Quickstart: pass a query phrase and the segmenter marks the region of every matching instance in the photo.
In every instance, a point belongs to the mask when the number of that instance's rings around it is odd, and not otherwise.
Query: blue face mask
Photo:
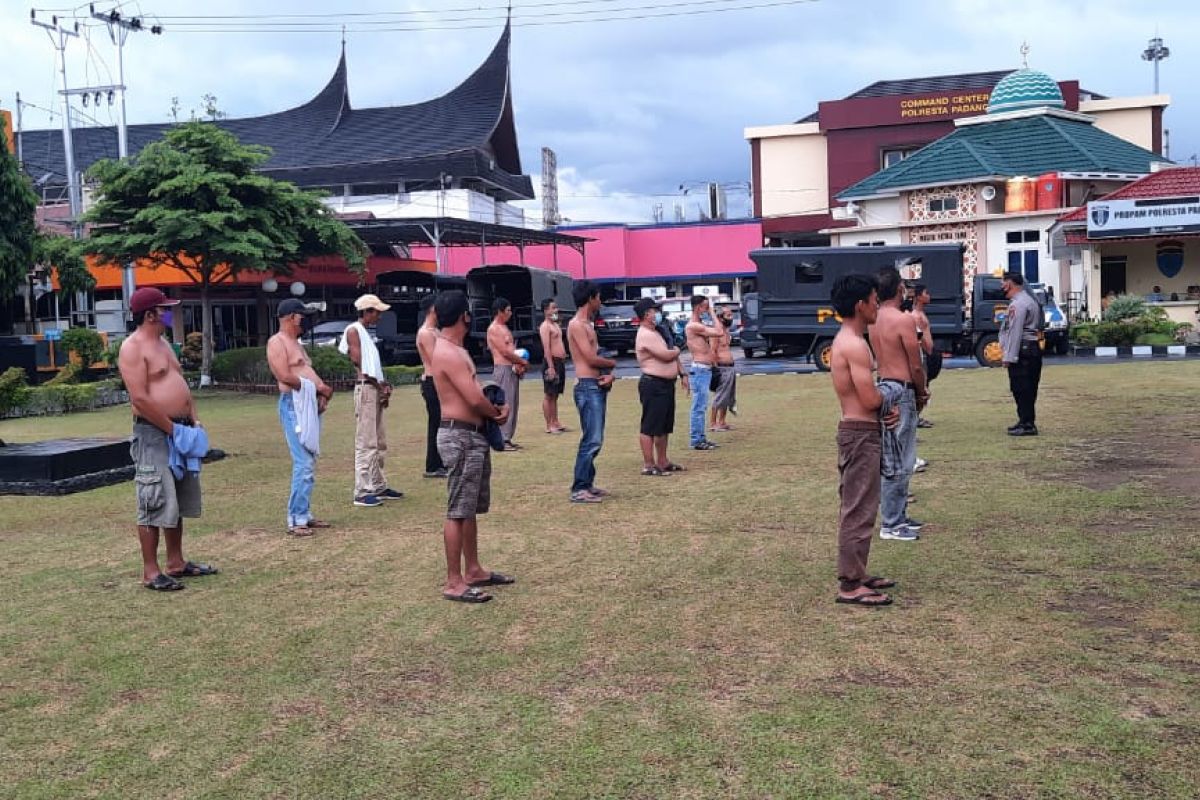
[[[709,312],[705,312],[701,314],[701,320],[710,325],[714,322],[712,314]]]
[[[169,329],[173,327],[173,312],[168,309],[160,312],[159,316],[161,322],[165,328]]]

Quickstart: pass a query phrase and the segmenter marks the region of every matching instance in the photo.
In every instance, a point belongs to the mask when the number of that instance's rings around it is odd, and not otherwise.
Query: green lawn
[[[206,515],[188,530],[187,553],[224,571],[171,596],[140,588],[131,483],[58,499],[0,497],[0,796],[19,798],[865,798],[1196,797],[1200,766],[1200,544],[1195,535],[1200,461],[1199,363],[1048,367],[1043,384],[1039,439],[1003,436],[1015,416],[1002,371],[950,371],[937,380],[920,451],[932,466],[913,480],[925,533],[920,543],[874,542],[872,571],[900,579],[894,607],[874,610],[834,606],[837,487],[833,438],[837,406],[825,375],[742,378],[737,429],[715,453],[674,452],[691,471],[665,479],[638,476],[635,382],[620,381],[613,393],[598,482],[615,493],[602,507],[566,503],[576,437],[542,435],[537,383],[525,383],[520,453],[495,455],[494,510],[481,524],[485,565],[520,578],[483,607],[441,601],[443,483],[422,479],[424,415],[416,387],[398,388],[390,415],[392,484],[410,497],[378,510],[351,507],[352,424],[349,397],[340,395],[328,415],[314,509],[337,527],[308,541],[283,536],[289,464],[271,398],[212,395],[199,400],[200,415],[229,459],[205,468]],[[71,417],[0,422],[0,437],[16,442],[62,435],[126,434],[129,411],[117,409]]]

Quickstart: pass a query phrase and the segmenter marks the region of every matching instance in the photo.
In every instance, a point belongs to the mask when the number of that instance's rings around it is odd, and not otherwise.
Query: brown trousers
[[[881,432],[879,422],[844,420],[839,423],[837,434],[840,508],[838,542],[838,576],[842,592],[850,592],[857,588],[868,578],[867,563],[880,500],[881,480]]]

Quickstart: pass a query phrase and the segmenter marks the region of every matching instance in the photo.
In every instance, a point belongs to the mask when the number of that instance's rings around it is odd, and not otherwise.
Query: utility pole
[[[19,91],[16,94],[16,155],[19,166],[24,167],[23,152],[23,121],[22,108],[23,104]]]
[[[93,3],[88,6],[91,17],[106,24],[112,41],[117,50],[118,82],[115,88],[119,101],[118,132],[118,156],[121,160],[129,156],[125,94],[126,90],[123,66],[123,48],[130,32],[148,30],[153,34],[158,35],[162,34],[162,27],[158,25],[146,27],[141,17],[125,17],[115,8],[107,13],[97,12]],[[122,310],[126,320],[131,319],[130,302],[132,295],[136,289],[136,277],[133,263],[126,263],[123,268],[122,281]]]
[[[81,194],[75,170],[71,125],[70,97],[67,83],[65,57],[65,50],[69,36],[78,38],[78,22],[71,31],[62,27],[57,16],[51,16],[51,23],[42,22],[36,18],[36,10],[30,10],[31,24],[46,30],[58,54],[61,79],[64,111],[63,120],[63,140],[69,205],[71,213],[73,234],[76,239],[80,238],[79,216],[82,210]]]

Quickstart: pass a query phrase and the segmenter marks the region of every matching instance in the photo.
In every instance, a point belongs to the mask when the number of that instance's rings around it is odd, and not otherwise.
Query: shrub
[[[1145,333],[1138,336],[1135,340],[1134,344],[1139,345],[1152,345],[1159,346],[1176,344],[1175,336],[1158,333]]]
[[[51,379],[44,384],[44,386],[60,386],[76,384],[81,381],[83,369],[79,364],[72,362],[65,366]]]
[[[23,405],[25,395],[28,391],[25,372],[21,367],[11,367],[0,375],[0,415],[4,414]]]
[[[1071,342],[1077,346],[1084,347],[1094,347],[1099,343],[1096,329],[1098,325],[1097,323],[1078,323],[1070,328],[1070,336]]]
[[[333,347],[316,347],[311,349],[310,355],[313,368],[322,379],[326,381],[356,378],[357,370],[352,361]]]
[[[1144,298],[1137,295],[1123,294],[1113,299],[1109,306],[1104,310],[1102,318],[1103,322],[1116,322],[1127,319],[1140,317],[1146,314],[1147,308]],[[1156,310],[1162,311],[1162,308]]]
[[[181,366],[186,370],[196,370],[200,368],[202,364],[202,356],[203,338],[200,332],[196,331],[186,335],[185,340],[180,353],[180,358]]]
[[[95,331],[82,327],[74,327],[62,333],[62,345],[70,354],[78,357],[81,366],[86,369],[94,363],[101,361],[105,351],[104,339]]]
[[[254,347],[229,350],[216,354],[213,358],[212,371],[213,379],[219,383],[238,383],[261,384],[275,381],[267,364],[265,347]]]
[[[423,367],[419,366],[390,366],[384,368],[385,380],[390,384],[394,386],[418,384]]]
[[[1137,337],[1145,332],[1137,320],[1125,320],[1123,321],[1107,321],[1100,323],[1096,326],[1096,334],[1099,346],[1128,346],[1133,344]]]
[[[118,368],[120,348],[123,340],[110,341],[108,346],[104,351],[100,359],[104,363],[111,369],[115,370]]]

